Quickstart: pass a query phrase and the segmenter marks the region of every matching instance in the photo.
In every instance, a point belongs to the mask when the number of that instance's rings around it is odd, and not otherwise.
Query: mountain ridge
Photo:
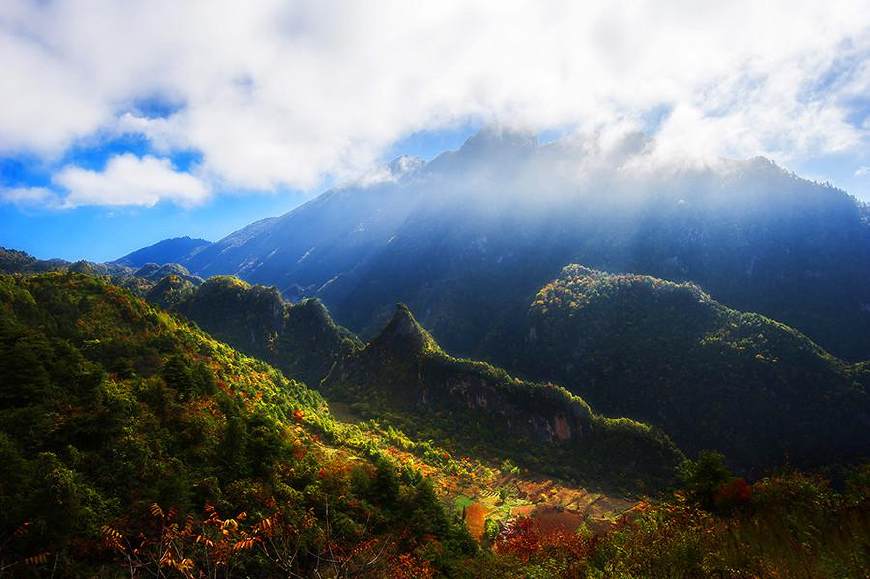
[[[455,439],[460,448],[471,445],[490,453],[494,450],[533,470],[581,481],[585,484],[622,484],[634,490],[655,490],[673,480],[669,474],[683,456],[663,432],[630,420],[605,418],[594,413],[587,403],[559,386],[522,381],[484,362],[453,358],[443,351],[405,305],[399,304],[385,328],[363,348],[352,352],[335,365],[321,384],[321,391],[330,399],[355,405],[356,409],[372,416],[388,416],[410,432],[446,439]]]
[[[287,298],[320,297],[339,322],[369,338],[385,323],[395,302],[408,303],[447,349],[467,355],[480,355],[481,342],[496,320],[520,316],[533,293],[569,263],[583,263],[602,270],[641,273],[680,282],[694,281],[732,308],[759,312],[798,328],[838,356],[854,361],[870,357],[870,279],[864,274],[870,267],[870,230],[865,207],[839,189],[801,179],[766,159],[727,161],[708,166],[644,168],[651,163],[643,136],[629,135],[608,150],[596,141],[565,139],[541,146],[522,134],[484,130],[455,151],[446,152],[409,174],[379,182],[335,188],[281,216],[259,221],[189,256],[173,256],[197,275],[234,274],[254,283],[276,285]]]
[[[558,278],[540,289],[523,322],[506,334],[494,334],[492,350],[502,351],[501,362],[509,369],[559,383],[590,401],[596,408],[660,425],[688,452],[717,448],[740,467],[750,470],[788,463],[800,467],[815,467],[843,460],[862,460],[870,454],[870,446],[861,433],[870,428],[869,376],[865,363],[845,364],[791,327],[756,314],[735,311],[720,304],[694,284],[678,284],[648,276],[606,273],[578,265],[566,266]]]
[[[316,388],[336,360],[361,345],[351,333],[335,324],[323,306],[314,298],[293,304],[286,302],[275,288],[251,285],[238,278],[230,276],[214,276],[198,287],[189,287],[177,279],[166,279],[148,293],[147,299],[191,320],[217,338],[230,344],[242,351],[273,364],[289,376],[300,380]]]
[[[191,257],[212,243],[206,240],[185,236],[165,239],[146,247],[134,251],[109,263],[139,268],[148,263],[156,263],[160,265],[168,263],[179,263]]]

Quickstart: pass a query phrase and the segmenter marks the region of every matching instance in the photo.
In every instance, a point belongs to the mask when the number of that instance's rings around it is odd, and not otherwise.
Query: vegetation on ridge
[[[833,491],[822,478],[788,472],[750,484],[730,474],[717,456],[704,455],[681,466],[684,490],[661,500],[643,500],[623,514],[586,523],[552,507],[535,517],[535,507],[512,496],[521,487],[532,493],[565,495],[570,500],[599,500],[546,482],[507,485],[515,467],[507,460],[497,470],[483,467],[467,456],[458,461],[430,441],[419,442],[378,423],[342,424],[332,418],[321,395],[216,341],[190,325],[97,278],[70,272],[25,276],[0,276],[0,467],[0,576],[146,576],[211,577],[296,575],[395,577],[524,577],[825,576],[860,576],[870,563],[870,490],[866,468],[855,472],[843,491]],[[440,375],[417,358],[440,359],[446,369],[484,381],[510,379],[502,370],[448,357],[404,309],[393,327],[365,350],[411,357],[424,380]],[[478,548],[438,498],[442,484],[454,488],[472,481],[493,511],[456,496],[466,518],[481,528]]]
[[[735,465],[748,469],[764,469],[789,462],[794,466],[813,467],[867,458],[866,432],[870,429],[870,401],[866,389],[870,379],[866,365],[848,365],[828,354],[796,330],[756,314],[738,312],[721,305],[693,284],[678,284],[642,275],[613,275],[574,265],[566,267],[559,278],[541,289],[530,309],[526,324],[512,351],[507,347],[504,356],[510,366],[532,376],[561,383],[603,412],[635,418],[662,427],[684,450],[720,449]]]
[[[276,288],[252,285],[232,276],[214,276],[195,289],[177,279],[163,280],[146,295],[148,300],[181,314],[217,338],[250,355],[255,356],[277,367],[287,375],[316,387],[337,360],[362,345],[354,335],[335,324],[320,301],[311,299],[292,304],[285,302]]]
[[[333,572],[382,574],[384,569],[408,567],[446,571],[458,558],[473,554],[476,547],[465,532],[442,508],[429,482],[413,470],[403,470],[374,443],[350,440],[357,428],[337,425],[319,395],[263,363],[244,356],[124,290],[90,277],[69,272],[22,277],[0,276],[0,526],[0,573],[44,568],[68,576],[91,574],[119,560],[132,573],[236,573],[253,574]]]
[[[331,399],[352,403],[357,411],[370,416],[387,415],[407,431],[423,437],[454,441],[461,446],[474,448],[476,452],[506,456],[531,469],[594,485],[606,483],[631,490],[652,490],[670,482],[681,454],[663,433],[646,425],[627,419],[611,419],[596,415],[584,401],[558,386],[521,381],[486,363],[454,358],[444,353],[428,332],[420,326],[406,306],[399,305],[392,320],[366,347],[344,358],[322,383],[321,389]]]

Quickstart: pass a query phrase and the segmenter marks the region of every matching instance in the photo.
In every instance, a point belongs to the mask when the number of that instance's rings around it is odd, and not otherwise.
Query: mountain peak
[[[180,263],[212,244],[206,240],[186,236],[166,239],[128,254],[112,262],[117,264],[135,268],[141,267],[148,263],[166,264],[171,262]]]
[[[332,317],[327,308],[319,298],[307,298],[289,306],[288,313],[296,319],[305,319],[307,323],[312,324],[318,328],[331,328],[338,331],[338,327]]]
[[[415,172],[425,165],[425,161],[418,157],[406,155],[401,155],[391,161],[388,166],[391,175],[398,177]]]
[[[441,351],[440,347],[431,335],[418,322],[409,308],[405,304],[399,303],[390,321],[372,342],[375,347],[407,353],[409,352],[419,354],[430,352]]]
[[[533,150],[538,146],[537,137],[531,132],[499,127],[484,127],[464,142],[460,150],[464,152],[490,153],[499,152],[524,152]]]

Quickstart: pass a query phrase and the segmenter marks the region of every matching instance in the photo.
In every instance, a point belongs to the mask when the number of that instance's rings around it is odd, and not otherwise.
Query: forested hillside
[[[548,468],[580,478],[615,474],[630,486],[637,476],[661,475],[677,456],[663,438],[635,422],[603,419],[561,388],[518,381],[487,365],[448,357],[403,307],[375,341],[343,358],[324,385],[328,393],[352,402],[351,410],[409,426],[419,433],[438,433],[448,448],[413,439],[376,421],[346,424],[333,419],[321,395],[219,342],[188,323],[99,278],[72,272],[0,277],[0,576],[168,576],[495,577],[701,576],[731,574],[808,573],[812,576],[858,576],[869,562],[866,467],[850,476],[844,492],[833,491],[822,478],[790,472],[750,484],[730,474],[713,454],[679,465],[680,491],[630,503],[529,474],[509,459]],[[459,458],[456,448],[474,453]]]
[[[693,453],[705,448],[723,451],[734,465],[756,472],[786,464],[811,468],[867,458],[870,451],[870,399],[867,392],[870,378],[865,364],[850,365],[833,357],[796,330],[757,314],[743,313],[721,305],[695,285],[674,283],[642,275],[612,275],[573,264],[565,268],[559,278],[543,287],[530,306],[525,322],[513,330],[513,348],[503,334],[492,336],[492,351],[502,351],[501,360],[509,367],[540,379],[557,381],[584,398],[602,412],[632,417],[662,427],[684,450]]]
[[[795,330],[758,315],[741,313],[720,305],[692,284],[677,284],[645,276],[615,276],[573,265],[561,277],[541,290],[525,320],[489,336],[483,346],[492,359],[528,378],[563,385],[608,415],[629,417],[654,425],[674,437],[680,447],[692,454],[707,448],[724,451],[733,465],[747,472],[761,473],[785,464],[817,468],[858,460],[868,456],[868,443],[859,433],[868,425],[866,364],[849,365],[832,357]],[[338,364],[327,386],[335,396],[366,406],[365,416],[380,417],[380,412],[399,410],[412,429],[416,422],[408,416],[440,414],[441,427],[426,434],[440,439],[468,427],[460,409],[448,408],[469,390],[454,384],[502,380],[498,369],[479,363],[458,364],[438,347],[409,350],[408,339],[377,337],[365,353],[361,341],[335,324],[322,304],[309,299],[294,305],[286,303],[275,289],[249,285],[236,278],[214,277],[198,289],[176,277],[167,277],[148,294],[149,299],[177,311],[235,347],[266,360],[290,375],[316,386]],[[505,442],[500,429],[509,424],[502,416],[491,426],[464,435],[475,446],[489,438]],[[400,308],[384,332],[403,325],[427,336],[421,343],[436,343],[405,308]],[[545,469],[571,477],[570,460],[547,460]],[[425,358],[432,375],[423,379],[414,363]],[[450,392],[447,396],[430,395],[431,390]],[[518,404],[522,411],[532,410],[531,404]]]
[[[365,349],[357,338],[334,323],[325,308],[314,299],[288,305],[274,288],[251,286],[235,277],[215,276],[195,290],[176,277],[165,278],[148,296],[149,300],[165,304],[232,346],[274,364],[287,374],[316,385],[336,401],[350,403],[366,418],[384,418],[383,412],[397,411],[395,418],[407,431],[443,441],[456,438],[460,446],[508,456],[532,469],[600,485],[606,481],[627,489],[653,489],[671,480],[680,455],[663,434],[631,421],[606,419],[594,414],[585,403],[558,387],[515,380],[498,369],[479,362],[452,358],[442,351],[405,306],[399,306],[392,320]],[[417,429],[423,423],[433,426],[434,430]]]
[[[390,323],[364,348],[344,358],[323,381],[322,390],[332,399],[352,403],[355,410],[369,416],[392,416],[409,432],[444,441],[455,440],[460,448],[473,449],[480,454],[499,454],[536,471],[573,479],[595,486],[607,483],[618,488],[649,492],[671,483],[681,454],[664,433],[630,420],[606,418],[595,413],[583,400],[552,384],[538,384],[515,379],[503,371],[484,363],[454,358],[446,354],[417,322],[406,306],[400,305]]]
[[[381,575],[385,569],[402,568],[446,571],[460,557],[472,556],[477,548],[460,525],[443,510],[429,482],[410,470],[403,471],[379,449],[377,435],[361,436],[358,427],[342,427],[331,418],[323,398],[300,383],[287,379],[264,363],[242,355],[165,312],[156,309],[122,289],[74,272],[24,277],[0,276],[0,522],[0,574],[25,575],[32,572],[66,576],[175,574],[182,576],[303,574]]]
[[[316,387],[329,371],[336,361],[362,345],[354,335],[335,324],[322,304],[313,298],[294,304],[287,303],[275,288],[251,285],[237,278],[226,276],[213,277],[197,288],[176,275],[164,279],[146,295],[148,300],[183,315],[217,338],[248,354],[266,361],[282,370],[286,375],[296,378]]]

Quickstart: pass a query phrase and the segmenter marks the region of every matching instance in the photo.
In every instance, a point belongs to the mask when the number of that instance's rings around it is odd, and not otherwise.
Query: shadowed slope
[[[362,403],[360,408],[378,407],[401,418],[408,428],[474,445],[511,457],[532,468],[581,480],[588,483],[616,482],[627,487],[651,489],[669,481],[681,454],[663,434],[633,421],[607,419],[595,414],[585,402],[558,386],[520,381],[485,363],[459,359],[447,355],[418,323],[405,305],[399,305],[391,321],[364,349],[353,353],[336,366],[322,384],[322,391],[338,400]]]
[[[693,452],[707,448],[722,450],[737,466],[752,469],[784,464],[811,467],[866,457],[870,449],[870,402],[867,395],[868,375],[865,365],[848,365],[833,357],[796,330],[762,316],[728,309],[692,284],[677,284],[642,275],[612,275],[572,264],[564,269],[560,277],[540,290],[512,353],[505,354],[505,363],[529,375],[560,382],[604,412],[628,416],[657,425],[673,436],[680,447]],[[503,350],[506,340],[493,337]]]
[[[317,300],[305,300],[297,304],[287,304],[275,288],[252,286],[237,278],[226,276],[218,276],[210,279],[193,291],[180,287],[177,281],[165,280],[147,296],[150,301],[165,305],[195,322],[209,333],[243,351],[274,364],[288,375],[301,380],[316,387],[337,359],[361,345],[354,336],[334,323],[325,309]]]

